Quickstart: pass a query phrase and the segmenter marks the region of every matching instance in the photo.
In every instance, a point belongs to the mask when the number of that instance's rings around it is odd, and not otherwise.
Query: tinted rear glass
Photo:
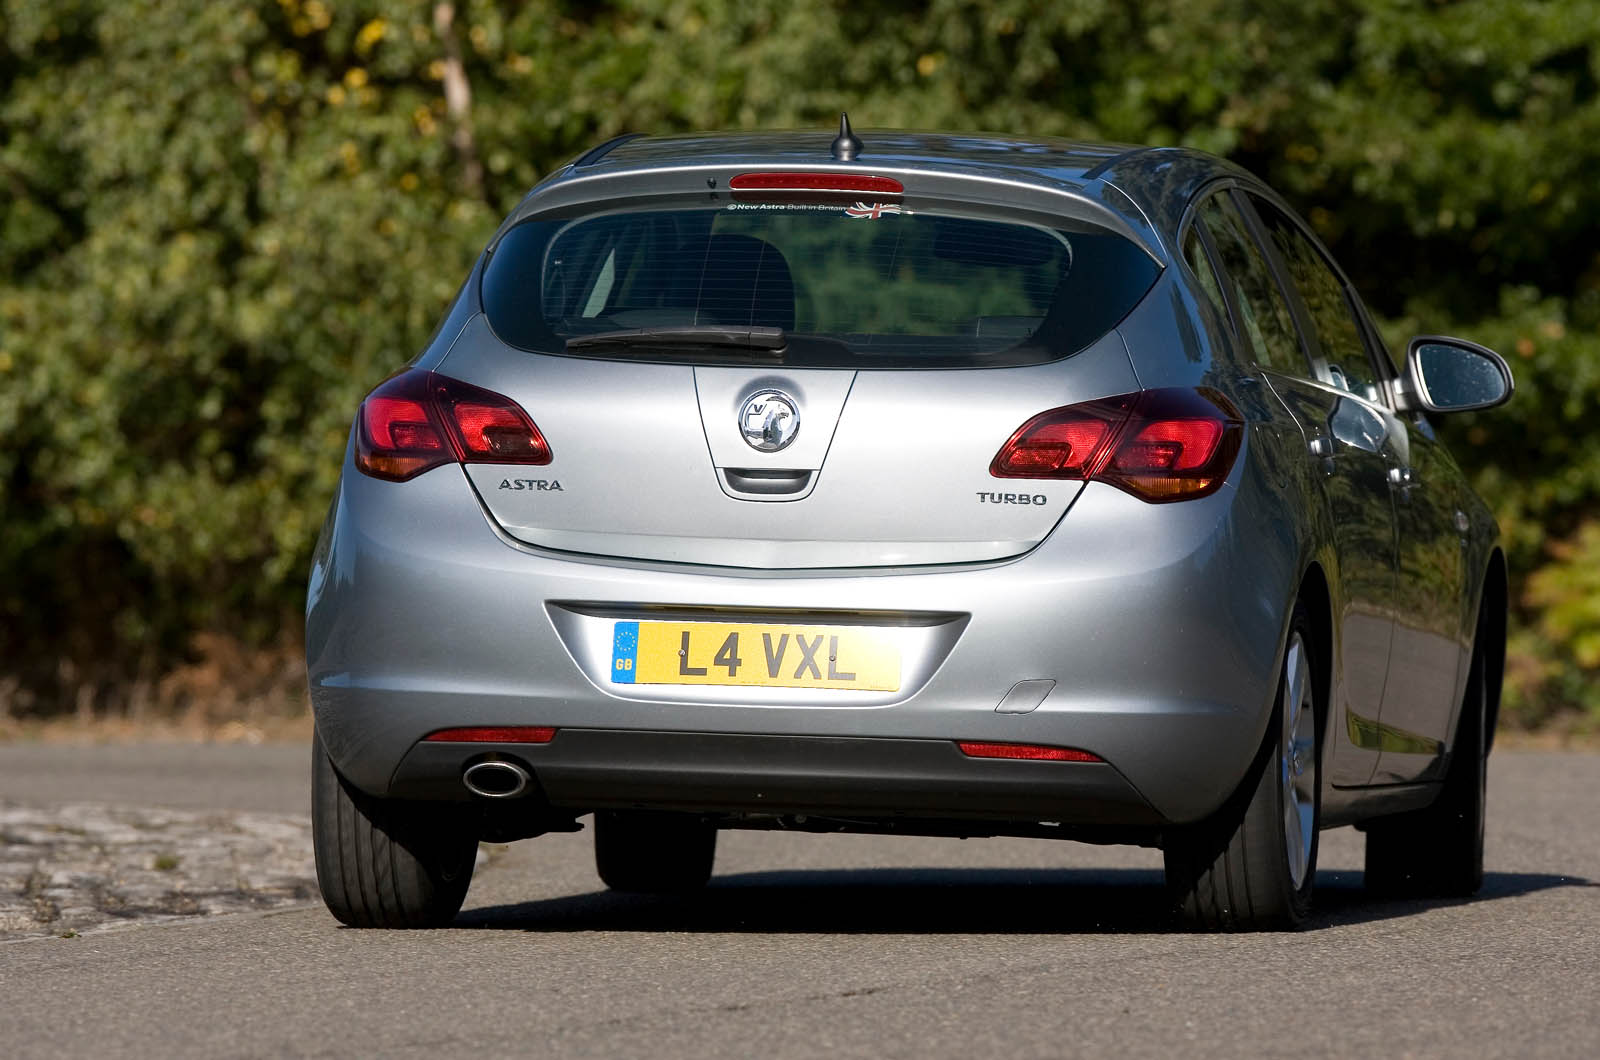
[[[711,324],[781,328],[789,338],[784,363],[850,367],[947,367],[1033,363],[1065,356],[1094,342],[1117,324],[1151,287],[1160,269],[1138,246],[1104,228],[1056,219],[1035,223],[909,205],[735,202],[689,208],[651,209],[536,218],[507,231],[486,266],[481,294],[490,324],[504,341],[529,350],[562,354],[567,339],[619,330]],[[657,360],[683,359],[683,351],[587,348],[581,355]]]

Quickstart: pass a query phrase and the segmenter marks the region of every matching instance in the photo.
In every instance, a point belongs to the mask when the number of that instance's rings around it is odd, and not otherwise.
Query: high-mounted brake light
[[[539,429],[516,402],[500,394],[435,373],[410,369],[385,381],[364,400],[357,416],[355,464],[366,475],[401,482],[446,462],[548,465],[552,454]]]
[[[1146,391],[1054,409],[1034,417],[1021,426],[995,456],[989,471],[1000,478],[1096,480],[1113,485],[1152,503],[1198,498],[1216,491],[1228,475],[1241,444],[1243,429],[1241,416],[1227,398],[1211,388],[1172,388]]]
[[[1092,763],[1104,762],[1100,757],[1089,752],[1076,749],[1043,745],[972,741],[958,741],[958,748],[969,757],[1037,761],[1058,761]]]
[[[741,174],[730,179],[729,188],[736,192],[831,192],[852,194],[901,195],[905,188],[898,179],[879,176],[823,172],[760,172]]]
[[[544,744],[554,740],[557,729],[550,726],[477,726],[440,729],[424,737],[424,742],[479,742]]]

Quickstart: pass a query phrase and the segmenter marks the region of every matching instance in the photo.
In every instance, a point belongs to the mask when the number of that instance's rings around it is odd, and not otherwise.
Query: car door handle
[[[1322,475],[1331,476],[1336,471],[1334,457],[1335,446],[1332,439],[1325,435],[1315,435],[1309,441],[1309,451],[1313,459],[1317,461]]]
[[[1418,485],[1418,481],[1411,467],[1389,467],[1388,478],[1391,485],[1400,488],[1407,488]]]

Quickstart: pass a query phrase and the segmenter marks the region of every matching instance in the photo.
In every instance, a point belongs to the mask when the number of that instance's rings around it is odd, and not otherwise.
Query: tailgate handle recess
[[[795,469],[770,469],[724,468],[722,472],[728,488],[735,493],[763,496],[772,496],[798,493],[805,490],[814,474],[813,470]]]

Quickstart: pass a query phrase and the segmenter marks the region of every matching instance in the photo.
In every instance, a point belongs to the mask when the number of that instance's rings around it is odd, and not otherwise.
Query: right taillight
[[[1002,478],[1095,480],[1106,482],[1153,503],[1197,498],[1214,492],[1224,481],[1239,450],[1243,429],[1242,419],[1227,398],[1211,388],[1151,390],[1054,409],[1034,417],[1017,430],[991,461],[991,475]]]
[[[355,464],[364,474],[392,481],[404,481],[443,463],[550,464],[551,452],[540,431],[518,404],[505,396],[435,373],[410,369],[387,380],[365,398],[357,414]]]

